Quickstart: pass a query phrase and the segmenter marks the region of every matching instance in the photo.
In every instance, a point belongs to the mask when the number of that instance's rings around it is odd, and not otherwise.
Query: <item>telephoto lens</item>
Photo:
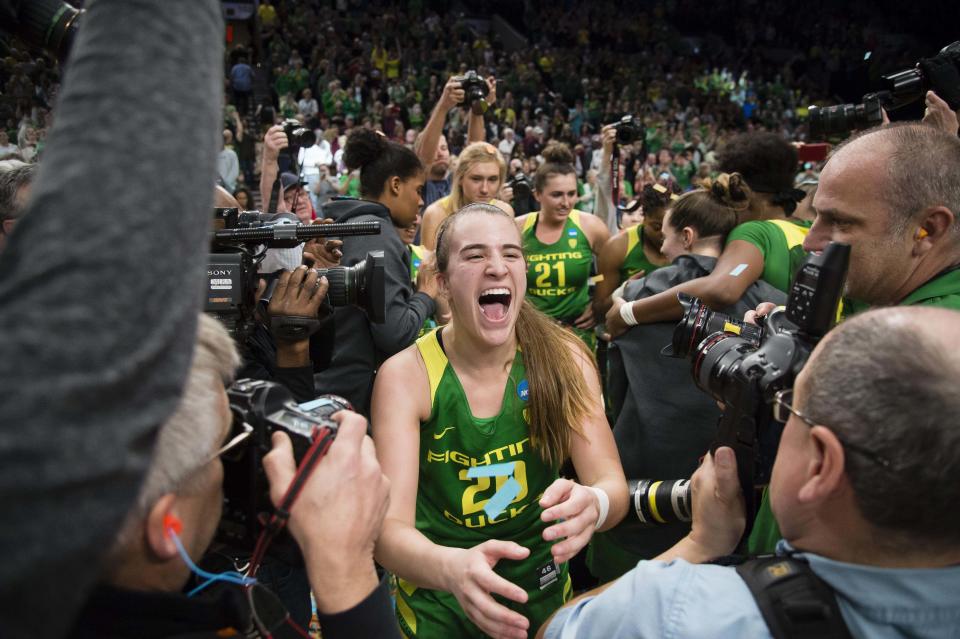
[[[692,519],[690,484],[688,479],[664,480],[638,479],[629,481],[628,486],[637,518],[643,526],[653,526],[681,521],[688,522]]]
[[[675,328],[671,344],[665,354],[679,358],[688,358],[705,339],[715,333],[739,336],[757,348],[762,341],[763,329],[759,326],[741,321],[730,316],[712,311],[698,299],[679,292],[678,300],[684,309],[684,316]]]

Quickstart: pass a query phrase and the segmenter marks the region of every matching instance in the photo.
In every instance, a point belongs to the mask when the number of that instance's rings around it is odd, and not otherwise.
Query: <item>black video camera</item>
[[[336,437],[338,426],[330,417],[340,410],[352,410],[350,403],[339,396],[325,395],[312,402],[315,406],[307,410],[298,406],[287,389],[279,384],[261,380],[244,379],[236,382],[227,390],[232,419],[228,442],[237,437],[247,437],[246,445],[236,447],[221,456],[224,468],[223,490],[224,494],[223,512],[217,534],[220,541],[241,554],[252,551],[265,522],[273,509],[269,494],[269,485],[261,463],[263,458],[272,448],[271,437],[274,431],[285,431],[292,441],[295,458],[298,465],[316,437],[322,438],[321,448]]]
[[[882,108],[894,110],[923,98],[928,90],[934,90],[954,110],[960,109],[960,40],[944,47],[935,57],[921,59],[914,67],[893,74],[882,76],[883,90],[865,95],[860,104],[847,104],[825,107],[810,106],[808,118],[811,140],[820,140],[834,136],[845,136],[853,130],[862,130],[882,123]]]
[[[617,122],[612,125],[616,131],[616,144],[625,145],[631,144],[639,138],[641,133],[639,120],[632,115],[625,115]]]
[[[472,112],[476,115],[483,115],[487,110],[489,105],[486,100],[489,94],[489,88],[485,80],[478,75],[475,71],[471,70],[460,76],[453,79],[458,82],[465,93],[464,100],[456,106],[469,107]]]
[[[671,345],[663,349],[665,355],[691,359],[694,381],[699,388],[724,405],[712,451],[721,446],[729,446],[735,451],[740,482],[744,497],[749,531],[756,509],[756,487],[768,483],[783,426],[772,419],[772,402],[777,391],[791,388],[817,343],[835,323],[849,263],[850,245],[831,242],[821,254],[809,256],[795,274],[786,308],[773,311],[761,325],[752,325],[710,310],[698,299],[678,294],[686,313],[674,331]],[[688,480],[653,481],[644,479],[629,482],[637,516],[644,525],[690,520],[691,514]]]
[[[380,222],[366,222],[350,224],[323,224],[305,225],[288,222],[284,214],[269,215],[254,211],[240,211],[235,208],[219,208],[214,210],[214,229],[211,239],[205,311],[221,321],[238,343],[244,343],[253,330],[255,318],[258,264],[264,259],[266,248],[290,248],[313,238],[380,234]],[[318,269],[319,275],[327,277],[329,284],[327,299],[332,306],[356,305],[365,311],[373,323],[383,323],[385,316],[383,251],[371,251],[363,261],[353,266]],[[269,300],[271,292],[269,288],[263,299]]]

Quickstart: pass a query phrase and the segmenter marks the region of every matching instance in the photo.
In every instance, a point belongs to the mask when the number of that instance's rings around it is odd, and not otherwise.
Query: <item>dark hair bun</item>
[[[370,164],[383,155],[387,149],[388,143],[386,138],[374,131],[363,128],[359,128],[350,134],[344,148],[343,161],[349,170],[360,169]]]
[[[714,179],[710,181],[709,188],[711,195],[718,201],[728,207],[737,210],[744,210],[749,207],[750,190],[743,178],[739,173],[722,173]]]
[[[558,164],[573,164],[575,160],[574,154],[566,144],[558,142],[552,142],[543,149],[541,154],[546,162]]]

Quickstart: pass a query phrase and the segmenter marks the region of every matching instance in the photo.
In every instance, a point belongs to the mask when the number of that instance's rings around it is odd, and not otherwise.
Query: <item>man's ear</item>
[[[145,525],[145,533],[146,541],[151,551],[162,560],[168,560],[178,555],[178,550],[169,529],[170,528],[180,536],[181,531],[177,529],[182,526],[176,512],[176,495],[168,493],[160,497],[151,508],[147,515]]]
[[[842,444],[834,432],[823,426],[813,426],[810,431],[811,445],[813,453],[804,470],[805,476],[799,492],[798,497],[802,502],[814,502],[826,500],[836,494],[846,483],[845,467],[845,451]]]
[[[949,208],[942,206],[937,206],[925,210],[921,217],[919,227],[914,234],[914,254],[919,255],[926,253],[946,235],[953,232],[952,228],[956,220],[956,215]]]

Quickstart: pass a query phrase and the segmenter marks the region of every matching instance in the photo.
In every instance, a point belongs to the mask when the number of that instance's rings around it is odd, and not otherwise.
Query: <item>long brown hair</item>
[[[515,328],[518,345],[522,353],[530,390],[529,419],[531,443],[546,464],[553,466],[561,464],[569,455],[571,433],[583,434],[581,424],[598,400],[591,398],[589,388],[581,371],[581,360],[590,362],[593,372],[598,375],[594,359],[584,344],[575,334],[559,325],[523,299]],[[494,205],[475,203],[466,206],[444,220],[437,233],[436,256],[438,271],[446,274],[449,263],[452,232],[457,222],[468,214],[500,215],[514,224],[511,216]]]

